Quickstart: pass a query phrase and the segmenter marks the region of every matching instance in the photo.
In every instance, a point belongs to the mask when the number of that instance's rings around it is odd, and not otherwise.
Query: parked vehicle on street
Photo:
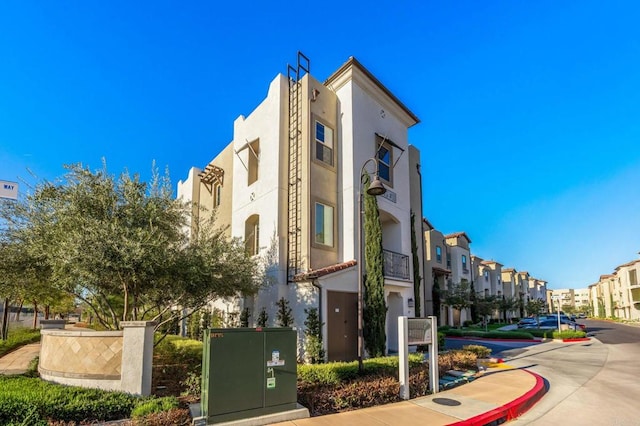
[[[539,324],[533,324],[524,326],[521,328],[528,329],[537,329],[558,330],[558,322],[557,317],[554,319],[547,319],[541,320]],[[580,324],[561,317],[560,321],[561,325],[567,325],[570,330],[579,331],[586,331],[586,327],[584,324]]]

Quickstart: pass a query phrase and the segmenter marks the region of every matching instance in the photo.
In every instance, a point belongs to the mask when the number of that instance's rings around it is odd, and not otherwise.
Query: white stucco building
[[[372,176],[377,169],[387,192],[377,198],[383,234],[385,289],[387,307],[387,349],[397,351],[397,315],[416,316],[411,243],[411,212],[415,213],[417,234],[421,231],[420,220],[422,216],[419,168],[419,152],[414,148],[409,149],[408,128],[419,122],[418,118],[362,65],[352,57],[323,83],[310,76],[303,56],[302,67],[287,76],[279,75],[270,83],[266,98],[246,117],[240,116],[234,122],[233,140],[202,170],[193,168],[186,179],[178,184],[178,196],[216,209],[216,221],[229,226],[230,236],[244,239],[249,252],[264,259],[270,280],[256,297],[218,302],[218,306],[235,313],[249,306],[253,325],[260,310],[266,308],[272,325],[276,317],[275,302],[284,296],[292,307],[301,342],[305,308],[318,307],[323,325],[323,338],[328,360],[349,360],[357,357],[358,264],[361,254],[358,246],[360,177],[362,168]]]

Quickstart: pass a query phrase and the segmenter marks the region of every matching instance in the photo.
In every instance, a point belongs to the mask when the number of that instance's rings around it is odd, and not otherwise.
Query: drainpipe
[[[427,296],[426,287],[425,282],[426,284],[426,247],[424,235],[423,218],[423,197],[422,184],[421,165],[418,163],[416,166],[418,177],[419,175],[420,199],[420,237],[422,248],[422,257],[421,255],[422,271],[423,295],[423,310],[426,317],[426,313],[427,315],[426,304]],[[430,294],[430,299],[432,303],[432,312],[433,310],[433,298]],[[415,316],[420,316],[421,313],[419,313]],[[432,315],[437,315],[434,311]]]
[[[323,347],[325,351],[325,357],[327,353],[327,347],[325,344],[324,337],[327,333],[322,332],[324,328],[323,319],[322,296],[322,286],[318,282],[318,278],[314,278],[310,281],[312,286],[318,289],[318,313],[319,321],[321,325],[320,329],[322,334],[321,337],[323,343]]]

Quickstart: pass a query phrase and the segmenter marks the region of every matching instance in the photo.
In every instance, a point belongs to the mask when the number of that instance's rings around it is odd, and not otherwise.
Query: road
[[[549,388],[547,394],[529,411],[509,424],[516,425],[595,425],[636,426],[640,424],[640,328],[603,321],[585,320],[588,329],[594,338],[590,342],[570,343],[549,343],[517,349],[506,350],[500,354],[509,365],[528,369],[541,375],[547,379]]]

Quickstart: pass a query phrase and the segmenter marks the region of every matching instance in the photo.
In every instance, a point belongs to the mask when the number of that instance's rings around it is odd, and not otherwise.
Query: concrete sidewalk
[[[26,372],[30,362],[40,354],[40,343],[33,343],[21,347],[7,354],[0,358],[0,375],[15,375],[22,374]]]
[[[500,368],[492,368],[473,382],[439,393],[406,401],[352,411],[278,423],[281,426],[338,425],[399,425],[414,424],[445,425],[482,425],[497,421],[497,424],[517,417],[526,411],[538,401],[546,391],[543,378],[526,370],[512,368],[502,364]]]

